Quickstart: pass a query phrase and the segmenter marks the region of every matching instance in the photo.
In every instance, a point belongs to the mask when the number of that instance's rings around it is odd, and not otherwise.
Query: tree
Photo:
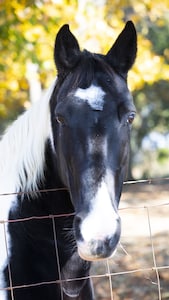
[[[97,1],[89,0],[28,0],[16,1],[2,0],[0,3],[0,49],[1,53],[0,60],[0,130],[4,127],[29,105],[29,85],[27,73],[28,64],[35,64],[37,68],[37,76],[40,81],[42,88],[46,88],[50,83],[55,75],[55,67],[53,61],[53,48],[55,36],[60,26],[65,23],[69,23],[72,30],[77,37],[83,47],[94,52],[101,52],[106,53],[121,30],[128,19],[132,19],[136,26],[138,34],[138,53],[136,63],[130,73],[128,79],[130,88],[133,92],[138,114],[135,122],[133,134],[135,140],[133,149],[133,153],[137,152],[141,144],[142,138],[154,129],[163,132],[168,131],[168,122],[169,110],[168,106],[169,74],[169,4],[168,0],[153,0],[155,1],[148,0],[144,1],[120,0],[114,4],[112,0],[101,0]]]
[[[0,120],[1,118],[0,127],[1,130],[8,122],[12,120],[27,107],[29,96],[29,86],[27,78],[27,66],[30,62],[36,64],[38,67],[38,74],[43,88],[47,87],[52,79],[55,75],[55,69],[53,61],[53,51],[54,39],[57,31],[67,17],[68,16],[72,21],[74,12],[74,6],[67,3],[70,1],[61,1],[62,3],[56,5],[51,1],[32,1],[26,0],[22,1],[12,0],[14,1],[4,0],[0,1],[0,15],[1,19],[0,24],[0,40],[1,38],[0,49],[1,52],[0,61]]]

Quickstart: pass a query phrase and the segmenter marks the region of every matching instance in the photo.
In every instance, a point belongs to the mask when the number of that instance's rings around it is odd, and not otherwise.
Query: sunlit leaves
[[[136,1],[130,0],[120,0],[116,1],[108,0],[101,0],[97,1],[87,0],[20,0],[0,0],[0,49],[1,53],[0,58],[0,116],[1,120],[7,118],[14,118],[16,113],[22,110],[25,102],[29,100],[29,87],[27,77],[27,66],[29,62],[35,63],[38,67],[38,74],[43,87],[47,87],[56,73],[53,61],[53,48],[55,36],[60,26],[65,23],[69,23],[71,29],[78,38],[81,46],[95,52],[101,51],[106,54],[113,42],[124,26],[125,21],[132,19],[137,27],[138,37],[138,54],[136,62],[132,70],[129,74],[129,85],[133,91],[141,90],[147,84],[152,84],[160,80],[168,80],[169,76],[169,7],[168,0],[153,0]]]

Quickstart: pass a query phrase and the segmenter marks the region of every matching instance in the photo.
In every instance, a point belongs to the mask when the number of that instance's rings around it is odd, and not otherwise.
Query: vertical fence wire
[[[4,237],[6,250],[7,256],[7,265],[8,269],[9,281],[10,286],[11,300],[14,300],[13,285],[12,280],[12,276],[11,267],[9,262],[9,258],[8,245],[6,233],[6,225],[4,221],[3,223]]]
[[[60,265],[59,254],[58,250],[57,237],[55,225],[55,221],[54,216],[51,216],[52,220],[53,233],[54,239],[55,251],[56,255],[57,265],[59,277],[60,284],[61,296],[61,300],[64,300],[63,293],[62,285],[61,270]]]
[[[111,300],[114,300],[113,293],[112,279],[110,269],[109,261],[107,258],[106,262],[107,270],[107,275],[109,280],[109,284],[110,292]]]
[[[151,245],[152,255],[153,259],[154,267],[156,274],[158,289],[158,294],[159,300],[163,299],[161,297],[161,291],[160,278],[157,265],[156,261],[156,257],[155,252],[153,240],[152,231],[150,217],[149,209],[150,208],[146,207],[148,219],[148,223],[150,236]]]
[[[152,270],[154,270],[156,274],[158,290],[158,300],[162,300],[160,279],[159,270],[164,269],[169,269],[169,266],[157,266],[156,257],[153,239],[151,220],[150,212],[151,206],[147,207],[147,206],[143,208],[146,208],[148,223],[149,232],[153,262],[154,266],[153,266]],[[54,216],[50,215],[52,216],[43,216],[51,218],[52,222],[53,234],[55,248],[56,258],[56,262],[58,270],[59,277],[56,283],[59,282],[60,284],[61,296],[61,300],[64,300],[62,285],[61,270],[60,266],[59,257],[57,238],[57,234],[55,226],[55,217],[61,217],[59,216]],[[106,259],[106,270],[107,270],[106,274],[90,276],[90,278],[95,277],[103,277],[107,276],[108,280],[109,280],[110,296],[110,300],[115,300],[113,293],[112,278],[112,276],[123,274],[129,274],[137,272],[138,270],[129,271],[125,271],[120,273],[111,273],[110,266],[110,261]],[[15,300],[14,297],[14,292],[15,286],[13,286],[12,275],[11,267],[9,263],[8,262],[9,283],[9,287],[5,288],[5,290],[10,290],[11,296],[11,300]],[[1,224],[3,225],[4,237],[5,244],[8,261],[9,261],[8,241],[7,238],[6,232],[7,220],[1,220]],[[126,182],[125,184],[134,184],[142,182],[145,183],[150,183],[150,180],[144,180],[140,181]],[[169,205],[169,203],[163,203],[159,205],[162,206]],[[149,270],[150,270],[150,268],[145,268],[140,271]],[[32,218],[25,218],[25,220],[30,219],[35,217],[30,217]],[[14,220],[16,221],[11,221],[13,222],[22,221],[20,220]],[[79,281],[81,279],[84,280],[84,278],[78,278]],[[39,282],[39,286],[43,284],[44,283],[40,283]],[[165,178],[165,180],[169,180],[169,178]],[[22,288],[22,286],[18,287],[16,288]],[[120,248],[121,246],[123,250],[123,248],[120,243]],[[51,282],[52,285],[55,282]],[[156,206],[157,205],[153,205],[152,207]],[[35,284],[35,286],[38,285],[38,284]],[[8,195],[10,194],[6,194],[4,195]],[[127,207],[130,208],[131,210],[131,207]],[[50,281],[49,283],[46,284],[50,284]],[[1,286],[0,289],[2,290]],[[142,209],[142,207],[139,208]],[[21,220],[24,221],[24,219]],[[151,182],[152,184],[152,179]]]

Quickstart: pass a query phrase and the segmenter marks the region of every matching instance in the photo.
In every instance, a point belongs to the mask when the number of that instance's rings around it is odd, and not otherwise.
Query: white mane
[[[56,82],[56,79],[54,82],[45,94],[43,98],[36,103],[32,105],[30,109],[20,116],[8,129],[4,135],[0,143],[0,194],[5,193],[12,193],[17,192],[20,190],[29,192],[36,191],[38,181],[43,179],[44,174],[43,167],[44,169],[45,149],[45,142],[51,135],[50,108],[48,104]]]

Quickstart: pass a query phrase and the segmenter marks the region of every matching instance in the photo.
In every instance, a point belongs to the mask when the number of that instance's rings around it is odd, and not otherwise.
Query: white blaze
[[[104,99],[105,93],[100,86],[96,86],[92,84],[91,86],[85,89],[79,88],[77,89],[75,93],[75,97],[80,98],[82,100],[87,102],[93,109],[102,111],[103,109],[104,103]]]
[[[95,196],[92,200],[91,202],[92,206],[91,210],[88,215],[83,221],[81,225],[81,233],[84,240],[84,242],[88,242],[92,240],[103,240],[106,238],[110,238],[116,233],[118,224],[118,218],[119,218],[117,213],[113,208],[107,185],[104,180],[101,183]],[[113,188],[112,186],[112,194],[113,192],[114,186]]]

